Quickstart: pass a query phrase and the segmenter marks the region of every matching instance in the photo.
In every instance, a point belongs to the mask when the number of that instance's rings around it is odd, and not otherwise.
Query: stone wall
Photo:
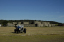
[[[0,28],[2,26],[0,23]]]
[[[17,22],[13,22],[12,24],[17,24]]]
[[[14,27],[15,25],[11,23],[8,23],[7,26],[10,27]]]
[[[38,24],[38,27],[43,27],[43,24]]]
[[[56,24],[51,24],[51,27],[54,27],[55,25]]]
[[[34,21],[34,24],[29,24],[29,22],[18,22],[8,23],[7,25],[11,27],[14,26],[16,25],[14,24],[24,24],[25,27],[48,27],[55,26],[55,24],[51,24],[48,22],[46,22]]]
[[[29,24],[29,22],[24,22],[24,24]]]
[[[21,22],[18,22],[18,24],[21,24]]]
[[[49,22],[42,22],[42,23],[44,27],[47,26],[48,28]]]
[[[25,27],[35,27],[35,24],[24,24]]]

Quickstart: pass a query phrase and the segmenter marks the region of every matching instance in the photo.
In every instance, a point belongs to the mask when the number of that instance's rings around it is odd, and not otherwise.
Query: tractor
[[[24,25],[19,24],[15,24],[15,28],[17,29],[14,29],[14,32],[17,33],[24,33],[22,32],[26,33],[26,28],[24,28]]]

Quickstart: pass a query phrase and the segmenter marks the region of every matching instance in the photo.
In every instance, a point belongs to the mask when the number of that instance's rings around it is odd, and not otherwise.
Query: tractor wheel
[[[16,29],[14,29],[14,33],[16,33]]]
[[[14,29],[14,33],[19,33],[19,30],[18,29]]]
[[[24,28],[24,33],[26,33],[26,28]]]

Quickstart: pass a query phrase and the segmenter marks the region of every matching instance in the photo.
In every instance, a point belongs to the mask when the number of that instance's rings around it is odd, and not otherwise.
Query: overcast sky
[[[0,19],[7,20],[20,20],[25,19],[38,20],[43,20],[46,21],[44,20],[49,21],[54,21],[64,23],[64,0],[0,0]]]

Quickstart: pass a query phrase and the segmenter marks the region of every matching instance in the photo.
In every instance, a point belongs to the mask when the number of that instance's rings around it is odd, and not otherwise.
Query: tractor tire
[[[14,33],[19,33],[19,30],[18,29],[14,29]]]
[[[26,28],[24,28],[24,33],[26,33]]]
[[[16,29],[14,29],[14,33],[16,33]]]

